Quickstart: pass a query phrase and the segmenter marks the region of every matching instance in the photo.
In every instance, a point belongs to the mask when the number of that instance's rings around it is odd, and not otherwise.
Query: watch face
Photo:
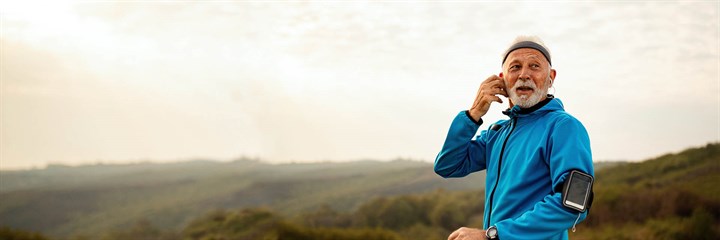
[[[492,228],[487,229],[486,236],[487,237],[491,239],[495,239],[497,236],[497,229],[494,227],[490,227]]]

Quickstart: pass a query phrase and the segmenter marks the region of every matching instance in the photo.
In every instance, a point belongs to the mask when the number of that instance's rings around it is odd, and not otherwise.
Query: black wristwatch
[[[490,240],[499,240],[498,231],[496,227],[494,226],[490,226],[486,231],[486,238]]]

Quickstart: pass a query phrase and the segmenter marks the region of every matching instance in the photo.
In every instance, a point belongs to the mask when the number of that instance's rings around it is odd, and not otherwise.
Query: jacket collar
[[[555,110],[563,110],[563,105],[561,101],[550,94],[548,94],[546,99],[533,106],[529,108],[522,108],[516,105],[502,112],[506,115],[512,118],[519,117],[523,117],[538,112],[550,111]]]

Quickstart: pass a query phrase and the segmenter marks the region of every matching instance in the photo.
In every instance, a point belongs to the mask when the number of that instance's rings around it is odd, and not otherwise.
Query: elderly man
[[[561,100],[547,93],[556,76],[556,70],[552,69],[550,51],[538,37],[517,37],[503,55],[502,73],[488,77],[481,85],[470,109],[459,113],[453,121],[441,151],[435,161],[435,172],[445,178],[466,176],[470,173],[487,169],[485,193],[484,224],[483,229],[461,228],[451,234],[448,240],[476,239],[568,239],[567,230],[585,218],[592,198],[592,176],[594,172],[588,135],[584,127],[577,119],[565,112]],[[503,103],[498,94],[510,98],[509,109],[503,112],[510,118],[490,125],[478,137],[472,138],[483,123],[482,118],[488,111],[492,102]],[[578,201],[565,197],[571,193],[580,196]],[[575,181],[575,176],[586,176],[584,182]],[[574,186],[568,188],[566,182]]]

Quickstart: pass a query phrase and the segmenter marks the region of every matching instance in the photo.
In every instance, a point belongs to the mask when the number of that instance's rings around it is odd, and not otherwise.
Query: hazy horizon
[[[311,164],[334,163],[347,163],[369,161],[382,162],[405,161],[424,162],[432,164],[434,159],[393,158],[389,159],[349,159],[337,161],[330,159],[325,160],[295,161],[274,161],[255,157],[241,156],[236,158],[228,159],[197,158],[175,159],[145,159],[133,160],[87,161],[76,163],[52,162],[48,162],[43,165],[12,168],[0,168],[0,171],[12,171],[37,170],[46,169],[52,166],[77,167],[105,165],[105,166],[124,165],[153,164],[178,164],[196,162],[229,163],[241,161],[256,161],[265,164],[279,165],[286,164]],[[656,158],[668,154],[675,154],[681,151],[668,152],[653,156],[646,159],[593,159],[593,163],[631,162],[645,161]],[[706,145],[690,146],[689,148],[701,147]],[[709,142],[708,144],[719,143],[717,142]]]
[[[541,36],[550,49],[557,74],[554,93],[564,103],[566,110],[584,124],[590,136],[594,160],[638,161],[720,141],[720,2],[643,2],[447,3],[353,2],[349,3],[159,2],[46,2],[42,3],[6,1],[0,7],[0,169],[28,169],[54,163],[70,165],[148,161],[166,162],[199,159],[226,161],[245,156],[274,163],[295,162],[348,161],[367,159],[387,161],[399,158],[433,161],[441,146],[453,117],[471,104],[481,80],[500,71],[500,54],[515,36],[528,34]],[[505,118],[500,112],[506,105],[494,104],[484,121],[490,123]]]

